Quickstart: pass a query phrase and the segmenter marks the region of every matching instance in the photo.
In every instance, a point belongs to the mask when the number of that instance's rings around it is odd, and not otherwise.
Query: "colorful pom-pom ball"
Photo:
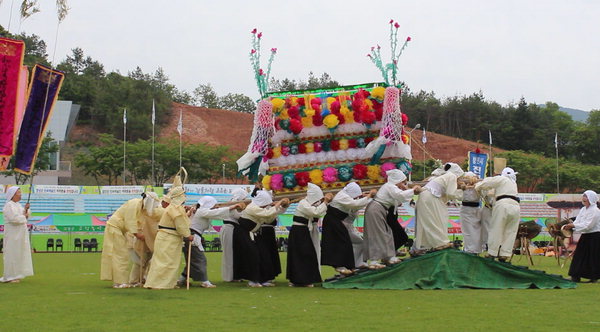
[[[261,183],[262,183],[263,188],[266,190],[271,190],[271,175],[265,175],[262,179]]]
[[[315,148],[314,143],[310,142],[305,144],[304,143],[305,149],[305,153],[310,153],[315,152]]]
[[[319,185],[323,183],[323,174],[322,170],[318,169],[314,169],[309,172],[310,182],[315,183],[313,184]]]
[[[281,174],[273,174],[271,177],[271,189],[275,191],[279,191],[279,190],[283,189],[283,175]]]
[[[295,179],[298,186],[305,187],[307,186],[308,182],[310,182],[310,177],[308,172],[299,172],[295,174]]]
[[[353,166],[353,177],[358,180],[365,179],[367,176],[367,166],[362,164],[357,164]]]
[[[342,166],[338,168],[338,174],[339,180],[345,182],[350,181],[353,177],[353,173],[352,168],[351,168],[347,166]]]
[[[291,150],[289,146],[282,146],[281,149],[281,154],[284,156],[289,156],[290,154],[290,150]]]
[[[323,170],[323,181],[327,183],[332,183],[337,181],[338,179],[338,172],[336,168],[332,167],[328,167]]]
[[[299,153],[299,149],[297,144],[296,146],[295,144],[290,146],[290,154],[295,155]]]
[[[378,165],[368,165],[367,168],[367,176],[369,180],[378,180],[381,178],[380,171],[380,166]]]
[[[329,130],[336,128],[339,124],[339,120],[337,116],[333,114],[329,114],[323,119],[323,123]]]
[[[296,185],[295,173],[289,172],[283,174],[283,185],[285,188],[290,189],[294,188]]]

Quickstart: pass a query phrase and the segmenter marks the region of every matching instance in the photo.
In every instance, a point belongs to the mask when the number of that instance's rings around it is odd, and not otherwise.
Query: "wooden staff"
[[[190,276],[191,258],[191,253],[192,241],[188,241],[188,250],[187,255],[188,253],[187,260],[187,268],[186,275],[187,273],[186,280],[186,289],[189,290],[190,284]]]

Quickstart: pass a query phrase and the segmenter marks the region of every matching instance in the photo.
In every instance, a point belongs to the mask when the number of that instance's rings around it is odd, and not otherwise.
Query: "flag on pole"
[[[155,122],[155,102],[153,98],[152,111],[152,123],[154,126]]]
[[[554,138],[555,149],[558,149],[558,137],[556,132],[555,135],[555,140]]]
[[[126,124],[127,122],[127,114],[126,109],[124,109],[123,116],[123,124]]]
[[[489,132],[489,144],[492,145],[492,137],[491,130],[487,131]]]
[[[425,128],[423,128],[422,141],[423,144],[426,144],[427,142],[426,132]]]
[[[181,136],[183,131],[182,116],[182,112],[180,109],[180,116],[179,121],[177,126],[177,130],[180,136]]]

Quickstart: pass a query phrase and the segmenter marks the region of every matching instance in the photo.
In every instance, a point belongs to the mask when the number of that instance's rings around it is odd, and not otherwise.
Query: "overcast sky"
[[[72,48],[81,47],[85,53],[104,65],[107,71],[120,71],[123,75],[139,66],[146,72],[153,72],[161,66],[177,87],[190,92],[200,84],[211,83],[219,94],[242,93],[257,99],[258,93],[248,57],[252,29],[256,27],[263,32],[262,49],[279,48],[272,70],[271,77],[306,80],[309,70],[319,74],[326,72],[342,84],[351,84],[383,81],[379,72],[366,56],[372,45],[381,44],[385,60],[389,57],[389,20],[394,19],[400,22],[399,39],[412,38],[400,61],[400,78],[414,91],[423,90],[435,92],[438,97],[448,97],[481,91],[487,99],[504,104],[517,103],[522,96],[530,103],[556,102],[561,106],[585,110],[600,109],[600,0],[473,0],[365,1],[343,0],[337,1],[315,0],[289,1],[280,0],[180,1],[105,0],[101,1],[69,0],[70,12],[59,28],[58,43],[54,43],[57,24],[54,1],[41,0],[41,11],[20,24],[16,7],[22,0],[4,0],[0,6],[0,25],[8,27],[11,2],[15,3],[10,31],[39,35],[47,42],[50,59],[56,47],[55,63],[62,61]],[[263,52],[263,62],[268,56],[268,52]]]

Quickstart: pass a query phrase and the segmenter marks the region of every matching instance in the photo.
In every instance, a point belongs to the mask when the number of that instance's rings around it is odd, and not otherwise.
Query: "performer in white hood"
[[[229,282],[234,281],[233,274],[233,236],[234,228],[239,226],[238,220],[242,213],[237,209],[229,210],[229,216],[223,220],[223,225],[219,233],[223,252],[222,258],[221,271],[223,281]],[[248,192],[241,188],[237,188],[232,193],[231,202],[241,202],[248,196]]]
[[[4,250],[3,254],[4,270],[4,274],[0,281],[5,282],[18,283],[22,279],[33,274],[31,251],[27,227],[27,220],[29,217],[29,203],[26,204],[24,209],[18,202],[21,200],[21,192],[19,187],[13,186],[6,191],[6,202],[3,209],[4,225]]]
[[[449,200],[461,198],[463,192],[457,188],[457,179],[464,174],[463,170],[455,163],[448,163],[444,165],[445,173],[432,179],[424,186],[423,191],[419,196],[416,206],[415,212],[416,216],[416,234],[414,248],[417,252],[430,249],[438,250],[448,248],[452,246],[449,240],[447,231],[448,225],[448,209],[446,204]]]
[[[460,215],[461,227],[463,235],[464,245],[464,251],[468,253],[479,254],[482,252],[483,245],[482,240],[482,231],[483,233],[481,218],[480,198],[477,192],[474,188],[474,184],[478,178],[476,174],[472,172],[466,172],[461,180],[464,180],[465,184],[465,188],[463,189],[462,204],[460,210]]]
[[[372,201],[368,204],[365,210],[364,235],[364,255],[368,262],[369,268],[380,268],[384,266],[379,263],[393,264],[400,261],[396,256],[396,250],[408,241],[408,237],[401,225],[398,223],[397,206],[405,202],[410,201],[414,194],[419,193],[420,187],[412,189],[408,189],[406,185],[406,177],[404,173],[397,169],[386,171],[387,177],[387,182],[379,190]]]
[[[502,171],[501,175],[486,178],[475,185],[475,189],[481,193],[487,190],[494,189],[496,197],[493,207],[488,236],[488,256],[497,257],[501,261],[507,261],[511,257],[514,244],[519,225],[520,215],[520,209],[516,179],[516,172],[511,168],[507,167]]]
[[[320,251],[318,224],[318,220],[327,210],[327,205],[333,198],[332,194],[324,195],[320,187],[312,183],[308,183],[307,196],[299,202],[294,214],[293,223],[288,237],[287,270],[286,276],[289,281],[291,286],[305,286],[312,287],[313,284],[321,282],[319,259]]]

